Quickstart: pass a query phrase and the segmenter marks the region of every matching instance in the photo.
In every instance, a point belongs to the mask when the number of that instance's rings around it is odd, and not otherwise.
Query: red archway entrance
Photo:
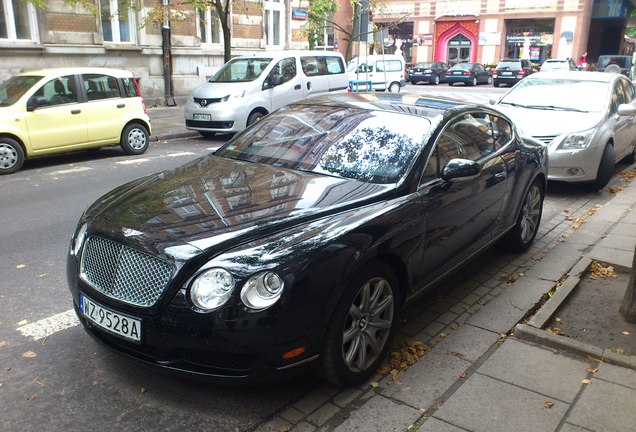
[[[439,61],[446,62],[450,65],[460,62],[475,62],[477,57],[478,25],[475,21],[443,21],[436,23],[436,32],[435,61]]]

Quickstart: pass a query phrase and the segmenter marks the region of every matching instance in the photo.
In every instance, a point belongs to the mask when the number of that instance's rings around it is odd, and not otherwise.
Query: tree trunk
[[[629,283],[626,290],[622,303],[620,307],[620,312],[625,320],[632,323],[636,323],[636,249],[634,255]]]

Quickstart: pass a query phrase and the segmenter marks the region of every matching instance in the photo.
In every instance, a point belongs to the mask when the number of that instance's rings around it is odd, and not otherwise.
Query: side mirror
[[[636,106],[631,104],[620,104],[617,110],[617,114],[620,116],[635,116],[636,114]]]
[[[49,101],[45,97],[39,96],[35,96],[30,98],[27,102],[27,111],[31,112],[40,107],[48,105]]]
[[[275,74],[274,76],[273,74],[272,80],[270,86],[273,87],[280,85],[283,83],[283,76],[279,74]]]
[[[455,179],[471,179],[479,175],[481,168],[477,162],[465,159],[455,158],[447,162],[442,169],[441,176],[442,180],[449,181]]]
[[[492,99],[489,99],[489,104],[492,105],[496,105],[498,101],[499,100],[494,99],[490,98]]]

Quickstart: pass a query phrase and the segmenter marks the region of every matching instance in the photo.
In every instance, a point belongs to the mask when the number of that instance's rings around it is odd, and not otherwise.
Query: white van
[[[194,89],[192,97],[187,101],[184,112],[187,129],[198,131],[203,136],[212,136],[216,133],[230,133],[239,132],[269,113],[281,107],[307,97],[340,91],[344,92],[348,87],[348,81],[344,59],[340,53],[323,51],[276,51],[238,57],[229,61],[204,84]]]
[[[387,90],[396,93],[406,84],[405,75],[405,60],[401,55],[391,54],[383,55],[382,54],[355,57],[349,61],[347,68],[351,91],[362,90]]]

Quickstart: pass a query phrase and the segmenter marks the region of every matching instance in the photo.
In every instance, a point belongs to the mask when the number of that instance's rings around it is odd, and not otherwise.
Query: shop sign
[[[433,34],[422,34],[420,35],[419,36],[419,42],[418,40],[419,45],[428,46],[432,46],[433,44]]]
[[[501,38],[501,32],[480,32],[479,34],[478,45],[492,45],[496,46],[500,44]]]

